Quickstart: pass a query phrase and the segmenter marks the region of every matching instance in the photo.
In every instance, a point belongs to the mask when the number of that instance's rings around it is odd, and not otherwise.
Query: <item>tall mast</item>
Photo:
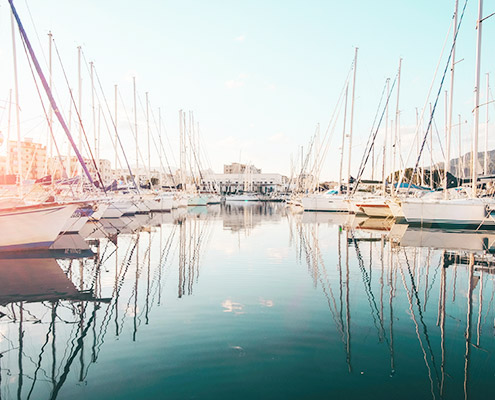
[[[347,194],[350,194],[351,166],[352,141],[354,113],[355,97],[356,69],[357,71],[357,59],[358,49],[356,46],[355,51],[354,63],[353,80],[352,96],[351,109],[350,121],[349,140],[349,146],[348,169],[347,192]]]
[[[457,164],[458,171],[457,174],[461,179],[464,178],[464,157],[462,156],[462,152],[461,139],[462,141],[461,134],[462,134],[461,129],[461,114],[459,114],[459,124],[458,122],[459,130],[459,144],[458,142],[459,148],[459,161]]]
[[[342,184],[343,162],[344,149],[345,141],[346,119],[347,114],[348,92],[348,85],[346,85],[345,97],[344,114],[342,140],[340,159],[339,177],[338,186],[339,184],[338,189],[339,194],[343,191],[341,190]]]
[[[420,184],[421,186],[425,186],[424,179],[424,163],[425,157],[422,157],[422,162],[421,160],[422,166],[418,167],[420,174]],[[418,133],[420,131],[419,126],[419,114],[417,106],[416,109],[416,129]],[[417,156],[419,156],[420,148],[420,138],[418,134],[416,138],[416,142]]]
[[[149,97],[148,99],[149,93],[147,92],[145,93],[146,103],[146,116],[147,128],[147,132],[148,162],[148,172],[150,184],[150,189],[151,187],[151,147],[150,140],[151,142],[150,134],[149,113]]]
[[[458,150],[459,154],[458,169],[458,175],[461,179],[464,178],[464,158],[462,154],[461,139],[462,141],[461,134],[461,116],[459,113],[458,118]]]
[[[100,142],[101,135],[100,137],[101,127],[101,106],[99,103],[98,108],[98,116],[97,135],[97,151],[96,149],[98,160],[100,159],[100,148],[101,140]]]
[[[53,139],[51,135],[53,127],[53,109],[51,105],[50,104],[49,111],[49,134],[48,132],[49,138],[49,157],[52,158],[53,156]],[[48,45],[49,53],[49,86],[51,90],[52,88],[52,38],[52,34],[50,30],[48,34],[49,40],[49,47]]]
[[[78,128],[78,146],[80,152],[83,148],[82,143],[82,119],[81,121],[82,115],[82,89],[81,66],[81,46],[77,46],[78,54],[78,113],[79,117]],[[80,163],[78,166],[78,175],[80,175],[82,171]]]
[[[162,174],[165,175],[166,173],[162,163],[162,144],[161,119],[161,108],[158,108],[158,120],[159,127],[158,125],[159,145],[159,149],[158,154],[160,162],[160,164],[162,167],[162,172],[160,176],[160,189],[161,189],[163,185],[162,179]]]
[[[186,116],[185,112],[184,111],[182,114],[183,122],[182,121],[183,130],[183,141],[184,147],[183,151],[184,151],[183,161],[184,165],[184,175],[185,185],[189,184],[188,183],[188,175],[186,171],[187,171],[187,152],[188,148],[187,143],[187,127],[185,115]]]
[[[444,176],[442,182],[442,184],[444,188],[444,198],[447,198],[448,175],[449,167],[450,159],[447,159],[447,155],[445,153],[444,170]],[[444,132],[446,143],[448,140],[448,106],[449,102],[448,97],[448,92],[449,91],[445,90],[445,116],[444,114],[445,120]],[[440,170],[439,172],[439,179],[440,177]]]
[[[115,83],[114,87],[115,93],[114,92],[115,100],[114,99],[115,104],[114,114],[115,124],[115,170],[119,169],[118,168],[118,150],[117,152],[118,146],[117,148],[118,140],[118,111],[118,87]]]
[[[451,70],[450,93],[448,119],[446,150],[445,156],[444,175],[444,198],[447,198],[448,176],[448,172],[450,168],[450,158],[451,136],[453,120],[453,106],[454,84],[454,69],[456,61],[455,60],[455,42],[457,34],[458,6],[458,0],[456,0],[455,4],[454,21],[454,25],[453,38],[454,40],[452,52]]]
[[[382,174],[382,192],[384,196],[386,193],[386,149],[388,137],[388,100],[387,103],[386,107],[385,126],[385,137],[383,147]],[[387,79],[387,99],[389,98],[390,92],[389,83],[390,85],[390,79]]]
[[[432,190],[434,185],[433,166],[433,131],[434,130],[430,129],[430,166],[429,170],[430,180],[430,187]],[[432,105],[430,102],[430,115],[432,115]]]
[[[482,25],[483,4],[483,0],[479,0],[479,4],[477,26],[477,38],[476,61],[475,82],[475,86],[474,90],[475,94],[474,103],[474,123],[473,140],[472,163],[472,197],[476,197],[477,193],[477,179],[478,175],[477,170],[478,154],[478,141],[479,119],[479,108],[480,76],[481,54]]]
[[[22,175],[21,142],[20,123],[19,102],[18,79],[17,67],[16,46],[15,36],[14,17],[11,13],[12,42],[13,56],[14,77],[15,99],[16,118],[17,132],[17,159],[18,169],[19,191],[19,195],[22,196],[23,192],[23,180]]]
[[[400,111],[399,108],[400,90],[401,72],[401,68],[402,58],[400,58],[399,63],[397,83],[397,90],[396,113],[395,120],[394,139],[392,144],[393,148],[393,154],[392,158],[393,163],[392,174],[392,185],[395,179],[396,160],[397,146],[397,141],[399,125],[399,115]]]
[[[138,183],[139,181],[139,154],[138,135],[137,114],[136,90],[136,79],[134,75],[133,80],[133,86],[134,108],[134,120],[135,142],[135,148],[136,170]]]
[[[488,175],[488,134],[489,112],[489,106],[488,108],[489,100],[489,73],[487,73],[486,76],[486,114],[485,135],[485,144],[484,165],[484,175]]]
[[[68,178],[72,178],[71,163],[71,145],[70,141],[68,141],[67,146],[68,146],[67,151],[67,163],[66,168],[68,172]],[[71,129],[72,115],[72,105],[73,107],[72,101],[69,101],[68,125],[68,130],[70,131]],[[72,95],[72,90],[70,87],[69,90],[71,93],[71,97]]]
[[[96,163],[98,167],[99,168],[100,168],[99,161],[99,148],[97,130],[96,114],[95,105],[94,79],[94,66],[93,62],[90,62],[90,71],[91,87],[92,109],[93,126],[94,144],[94,148],[96,159]]]
[[[180,159],[179,161],[180,167],[180,177],[181,189],[184,190],[184,186],[185,186],[184,182],[183,159],[184,158],[183,149],[184,145],[183,140],[183,125],[182,110],[179,110],[179,133],[180,151],[179,155]]]

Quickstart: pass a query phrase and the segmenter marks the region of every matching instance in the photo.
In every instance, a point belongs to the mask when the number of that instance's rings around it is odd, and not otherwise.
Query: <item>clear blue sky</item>
[[[87,61],[94,61],[113,111],[113,85],[118,84],[124,98],[126,111],[133,115],[132,76],[137,76],[138,91],[144,102],[144,92],[148,91],[154,112],[161,106],[170,142],[178,154],[178,109],[193,110],[200,125],[203,142],[214,170],[220,171],[223,164],[235,161],[251,162],[265,171],[289,174],[291,153],[297,153],[300,146],[306,146],[318,122],[326,128],[353,56],[355,46],[359,47],[356,93],[353,169],[358,167],[385,79],[395,75],[399,58],[403,57],[403,69],[400,106],[404,158],[410,146],[416,118],[415,108],[423,106],[453,14],[454,0],[337,1],[329,0],[172,1],[16,0],[15,4],[45,69],[47,53],[47,32],[52,30],[73,88],[77,89],[77,46],[82,45]],[[475,50],[477,2],[470,0],[459,38],[457,58],[465,60],[458,63],[454,115],[460,114],[468,123],[463,129],[465,151],[469,150],[467,137],[470,133]],[[21,85],[20,101],[23,135],[46,142],[46,127],[21,44],[18,39],[17,45]],[[1,62],[0,101],[6,100],[13,85],[9,7],[6,0],[0,6]],[[484,25],[482,99],[485,95],[485,73],[494,71],[493,39],[495,19],[488,19]],[[322,172],[322,179],[337,178],[339,137],[335,136]],[[92,133],[89,78],[83,66],[83,118],[90,137]],[[56,93],[61,107],[67,112],[69,99],[58,62],[54,55]],[[119,105],[119,124],[123,139],[130,144],[131,138],[124,109]],[[138,105],[142,152],[146,150],[144,114]],[[442,136],[444,123],[443,94],[436,121]],[[108,139],[102,141],[102,156],[114,160]],[[6,137],[7,121],[5,110],[0,107],[0,128]],[[492,4],[485,3],[485,15],[495,11]],[[128,154],[134,164],[134,148],[129,146]],[[435,161],[442,161],[436,142]],[[157,156],[152,155],[152,164],[157,165]],[[495,120],[495,106],[490,110]],[[486,118],[482,108],[482,122]]]

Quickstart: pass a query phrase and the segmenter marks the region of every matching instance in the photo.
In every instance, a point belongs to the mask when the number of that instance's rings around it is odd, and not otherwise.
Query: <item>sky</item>
[[[107,110],[114,114],[114,86],[118,87],[118,130],[131,164],[135,164],[135,148],[131,127],[134,117],[132,77],[136,77],[138,96],[138,133],[142,162],[147,163],[147,135],[145,93],[149,93],[150,108],[156,121],[160,107],[164,127],[162,131],[169,163],[176,167],[179,156],[179,110],[192,111],[199,128],[203,167],[222,172],[224,164],[235,162],[252,163],[264,171],[291,175],[291,160],[300,164],[301,145],[304,154],[318,123],[323,138],[354,57],[354,49],[358,46],[351,174],[355,175],[360,164],[386,79],[396,77],[400,57],[402,61],[400,96],[400,153],[405,163],[411,149],[415,149],[416,111],[434,101],[451,46],[454,0],[384,0],[376,2],[353,0],[231,0],[131,1],[99,0],[14,0],[15,4],[44,71],[48,74],[48,31],[52,33],[76,102],[78,98],[77,46],[81,46],[83,54],[81,117],[90,141],[95,130],[91,102],[91,83],[86,62],[93,61],[106,97],[98,93],[107,124],[111,125]],[[475,67],[477,1],[469,0],[458,38],[453,111],[456,122],[460,113],[462,122],[462,152],[470,151]],[[19,107],[21,111],[21,135],[42,143],[47,141],[47,124],[22,45],[16,31],[19,80]],[[7,136],[9,90],[14,88],[10,16],[8,1],[0,2],[0,127],[4,140]],[[338,178],[343,114],[342,108],[321,171],[320,180]],[[481,104],[486,102],[486,73],[493,73],[495,58],[490,41],[495,35],[495,17],[483,23]],[[445,91],[450,89],[449,73],[443,87],[435,117],[433,162],[443,161],[445,114]],[[70,96],[57,55],[53,49],[53,77],[55,98],[68,120]],[[101,157],[114,161],[114,151],[102,117],[100,147]],[[481,108],[480,149],[484,148],[485,106]],[[62,132],[58,126],[55,133],[62,152],[68,147]],[[390,103],[389,120],[395,119],[396,95],[394,91]],[[152,143],[151,165],[159,165],[156,145]],[[16,136],[15,115],[12,111],[10,138]],[[77,138],[77,125],[73,109],[71,127]],[[492,4],[486,3],[483,15],[495,12]],[[383,128],[377,138],[377,147],[383,146]],[[495,103],[490,103],[490,114],[495,116]],[[156,135],[158,129],[152,121],[150,130]],[[452,148],[452,156],[457,156],[458,144]],[[438,63],[440,71],[431,85]],[[382,160],[377,156],[377,170],[381,168]],[[389,155],[385,168],[392,168]],[[0,155],[5,151],[5,144],[0,147]],[[445,42],[446,50],[440,59]]]

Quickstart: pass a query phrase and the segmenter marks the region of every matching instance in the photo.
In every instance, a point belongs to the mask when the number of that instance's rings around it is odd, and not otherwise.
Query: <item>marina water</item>
[[[43,255],[18,256],[0,260],[3,279],[0,292],[0,393],[2,399],[120,399],[317,398],[483,399],[492,397],[494,385],[494,303],[495,285],[488,255],[432,246],[420,240],[405,245],[391,235],[392,227],[382,220],[367,228],[353,217],[331,213],[292,213],[281,203],[243,203],[192,208],[178,212],[138,216],[140,229],[90,241],[95,256],[85,257],[74,250],[50,259]],[[482,243],[481,234],[474,233],[469,237]],[[413,237],[424,238],[422,231]]]

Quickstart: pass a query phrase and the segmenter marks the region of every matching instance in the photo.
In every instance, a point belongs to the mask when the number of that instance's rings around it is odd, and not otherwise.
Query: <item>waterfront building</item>
[[[23,179],[28,179],[33,180],[38,179],[46,175],[47,167],[47,155],[46,146],[35,142],[30,138],[26,138],[25,140],[20,142],[21,161],[20,172],[19,169],[19,162],[17,154],[18,150],[18,143],[15,141],[8,141],[7,148],[9,164],[9,169],[11,174],[18,175],[20,173]]]
[[[69,161],[67,156],[62,156],[60,157],[53,157],[48,160],[48,172],[56,179],[62,179],[63,175],[63,170],[64,168],[69,178],[77,175],[79,162],[76,156],[71,156]],[[104,159],[100,159],[98,163],[99,165],[99,171],[104,184],[107,185],[111,183],[113,179],[113,172],[111,168],[111,161]],[[90,173],[95,181],[99,180],[92,160],[84,157],[84,160]],[[62,168],[61,162],[63,166]]]
[[[250,191],[263,194],[278,193],[284,192],[287,190],[288,178],[278,173],[255,173],[249,174],[249,183],[246,179],[246,174],[242,173],[219,174],[211,173],[204,175],[202,181],[202,189],[207,190],[210,188],[214,188],[223,194],[229,194]]]
[[[224,165],[224,174],[242,174],[246,173],[257,174],[261,174],[261,169],[256,168],[254,165],[237,163],[236,164],[235,162],[228,165]]]

